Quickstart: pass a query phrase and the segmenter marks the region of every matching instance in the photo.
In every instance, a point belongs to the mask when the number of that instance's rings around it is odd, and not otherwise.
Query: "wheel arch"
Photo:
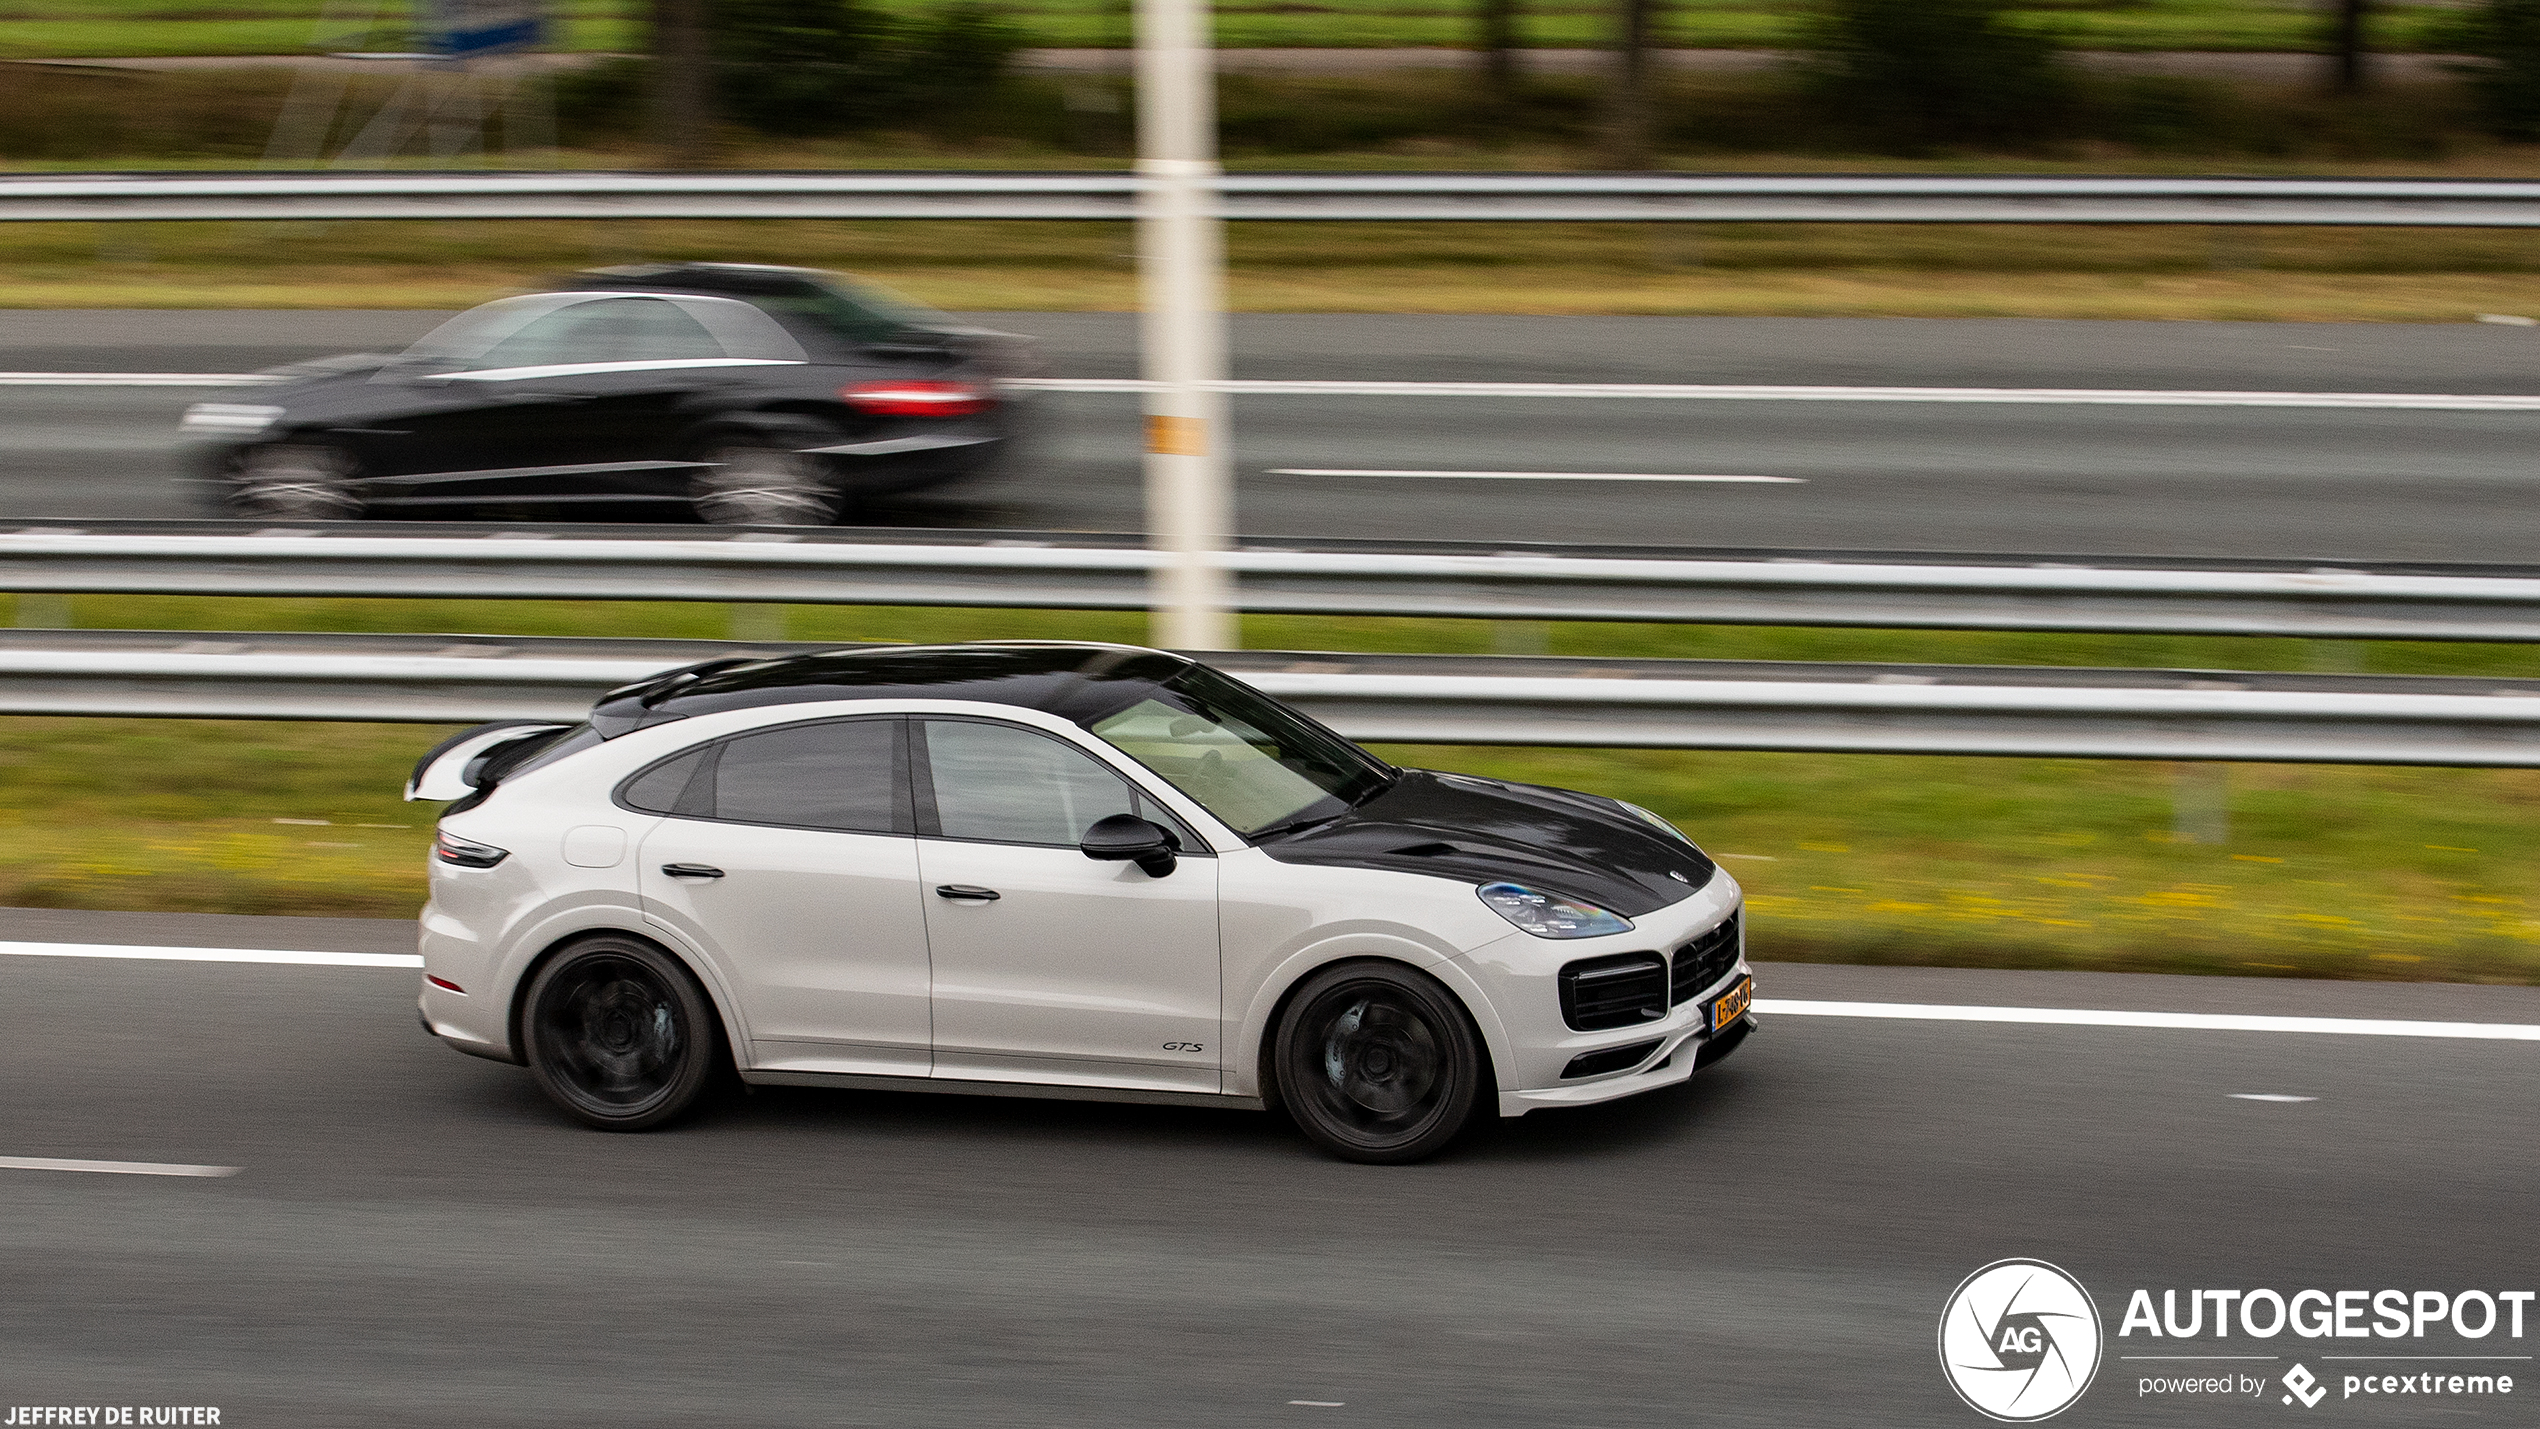
[[[823,445],[839,440],[845,429],[827,416],[808,411],[783,408],[754,408],[745,410],[718,412],[701,418],[680,434],[676,448],[684,454],[697,455],[716,442],[741,437],[774,438],[788,442],[799,438],[807,445]]]
[[[1236,1067],[1251,1072],[1252,1094],[1260,1097],[1266,1110],[1279,1108],[1279,1091],[1274,1069],[1278,1032],[1293,1007],[1298,991],[1318,973],[1349,964],[1385,964],[1430,977],[1446,989],[1476,1034],[1485,1065],[1485,1084],[1497,1091],[1510,1090],[1506,1069],[1514,1065],[1506,1031],[1471,972],[1450,960],[1424,964],[1380,951],[1333,949],[1328,956],[1292,961],[1264,991],[1271,994],[1268,1010],[1259,1019],[1248,1019],[1244,1043],[1238,1050]]]
[[[528,1065],[528,1045],[526,1023],[528,994],[543,969],[576,945],[602,937],[620,937],[641,943],[663,953],[688,974],[715,1014],[719,1037],[736,1070],[740,1067],[740,1049],[745,1043],[744,1031],[735,1023],[732,1007],[694,957],[670,941],[626,927],[582,927],[558,935],[529,959],[513,982],[503,1027],[515,1064]]]

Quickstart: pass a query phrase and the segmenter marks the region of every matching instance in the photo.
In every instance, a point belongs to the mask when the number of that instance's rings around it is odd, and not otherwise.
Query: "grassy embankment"
[[[302,52],[321,26],[318,0],[238,0],[217,9],[171,7],[162,0],[54,0],[40,8],[13,9],[0,18],[0,57],[66,56],[255,55]],[[2319,20],[2308,8],[2258,0],[2067,0],[2014,11],[2079,46],[2105,49],[2298,50],[2317,44]],[[1463,46],[1471,41],[1470,0],[1276,0],[1230,0],[1215,9],[1217,43],[1228,46]],[[1657,41],[1665,46],[1770,47],[1788,43],[1795,7],[1775,0],[1685,0],[1668,8]],[[1037,46],[1117,46],[1130,29],[1126,0],[1016,0],[1002,7]],[[571,0],[562,6],[558,49],[616,51],[641,45],[642,9],[631,0]],[[1532,45],[1577,46],[1604,44],[1611,22],[1605,5],[1570,2],[1524,6],[1523,37]],[[2417,49],[2442,6],[2387,0],[2377,7],[2376,40],[2391,49]],[[876,0],[882,10],[918,10],[932,0]],[[384,29],[377,43],[395,42]]]
[[[1247,310],[2447,321],[2534,308],[2540,237],[2504,231],[1784,225],[1236,224],[1230,236],[1231,301]],[[1127,309],[1136,300],[1127,229],[1110,223],[619,222],[23,224],[0,230],[0,307],[461,307],[560,269],[640,258],[756,258],[855,269],[947,309]],[[2315,89],[2169,80],[2092,81],[2065,135],[2016,154],[1875,155],[1782,77],[1769,74],[1671,79],[1660,104],[1667,167],[1716,171],[2097,172],[2525,176],[2540,172],[2540,146],[2502,146],[2476,134],[2459,91],[2445,84],[2390,85],[2358,101],[2333,100]],[[1595,162],[1595,83],[1579,77],[1540,79],[1512,109],[1493,108],[1461,74],[1428,72],[1337,77],[1231,77],[1222,91],[1221,130],[1233,168],[1563,170]],[[293,81],[277,69],[169,74],[22,72],[0,91],[0,166],[23,169],[234,168],[260,163]],[[1126,115],[1116,80],[1023,75],[963,104],[912,119],[913,132],[785,143],[727,132],[722,162],[764,168],[1118,168],[1126,162]],[[565,149],[525,157],[563,167],[642,166],[632,89],[598,87],[562,103]],[[394,79],[359,79],[338,113],[336,147],[392,99]]]
[[[2540,981],[2540,772],[2234,766],[2228,843],[2190,844],[2172,834],[2172,766],[2110,762],[1428,747],[1385,751],[1402,762],[1610,792],[1656,808],[1697,835],[1751,891],[1758,949],[1782,958],[2412,979]],[[0,904],[396,916],[415,907],[431,807],[396,802],[406,765],[441,732],[427,727],[20,719],[0,722]],[[1562,625],[1548,629],[1554,654],[2345,669],[2530,676],[2540,653],[2512,647],[2311,644],[2284,641]],[[726,606],[80,597],[73,604],[81,625],[143,628],[392,630],[715,637],[729,629]],[[1143,638],[1142,619],[1124,614],[793,608],[787,630],[794,639]],[[1470,621],[1252,618],[1244,633],[1250,647],[1439,651],[1489,649],[1490,628]]]
[[[1619,225],[1237,225],[1231,237],[1230,298],[1238,310],[2462,322],[2482,313],[2540,313],[2540,238],[2521,232],[2297,229],[2235,231],[1893,226],[1717,226],[1696,230]],[[512,223],[13,225],[0,233],[0,307],[464,307],[567,269],[645,257],[795,262],[853,271],[947,310],[1130,310],[1136,303],[1127,232],[1107,223],[518,222]]]

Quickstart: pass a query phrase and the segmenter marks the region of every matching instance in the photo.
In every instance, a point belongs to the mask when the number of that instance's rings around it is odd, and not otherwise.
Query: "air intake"
[[[1591,1031],[1624,1027],[1665,1017],[1667,1006],[1667,963],[1655,953],[1633,953],[1576,962],[1564,967],[1558,976],[1560,1002],[1565,1021],[1572,1030]]]
[[[1648,1042],[1583,1054],[1573,1059],[1560,1074],[1562,1079],[1574,1079],[1624,1070],[1635,1066],[1650,1055],[1661,1044],[1656,1039]]]
[[[1732,913],[1728,919],[1677,949],[1673,955],[1670,985],[1670,1005],[1679,1005],[1715,986],[1736,966],[1740,952],[1742,911]]]

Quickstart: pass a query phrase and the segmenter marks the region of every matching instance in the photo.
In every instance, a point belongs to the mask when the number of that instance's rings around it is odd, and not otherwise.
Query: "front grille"
[[[1715,985],[1735,967],[1740,954],[1741,909],[1716,927],[1698,936],[1678,949],[1673,955],[1670,985],[1670,1005],[1680,1005]]]
[[[1623,1070],[1637,1065],[1661,1044],[1658,1040],[1582,1054],[1569,1062],[1560,1075],[1562,1079],[1572,1079]]]
[[[1654,953],[1633,953],[1576,962],[1561,969],[1558,979],[1561,1008],[1568,1027],[1580,1031],[1606,1030],[1658,1019],[1666,1016],[1667,963]]]

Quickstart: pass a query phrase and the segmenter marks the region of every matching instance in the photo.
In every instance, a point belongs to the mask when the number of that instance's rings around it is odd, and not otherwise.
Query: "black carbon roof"
[[[776,704],[860,699],[934,699],[984,702],[1037,710],[1082,722],[1136,703],[1196,662],[1175,654],[1135,647],[1071,642],[1010,642],[918,647],[857,647],[770,658],[737,657],[690,666],[611,692],[595,705],[591,722],[606,737],[675,718]]]

